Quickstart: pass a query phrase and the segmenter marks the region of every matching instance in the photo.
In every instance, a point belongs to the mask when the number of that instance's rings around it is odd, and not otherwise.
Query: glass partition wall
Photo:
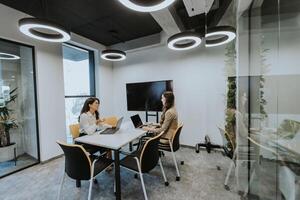
[[[253,199],[284,199],[293,200],[300,199],[300,99],[300,24],[300,1],[296,0],[237,0],[236,4],[237,10],[237,43],[236,47],[237,53],[237,92],[236,99],[237,103],[236,120],[236,150],[237,154],[236,165],[237,189],[241,195]]]
[[[14,172],[35,164],[39,162],[39,154],[38,131],[36,97],[35,76],[34,55],[34,47],[29,46],[18,43],[0,39],[0,178]]]

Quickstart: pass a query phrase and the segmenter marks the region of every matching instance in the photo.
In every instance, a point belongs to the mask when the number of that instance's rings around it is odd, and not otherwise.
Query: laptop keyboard
[[[106,129],[103,131],[99,133],[101,134],[113,134],[117,131],[114,129]]]

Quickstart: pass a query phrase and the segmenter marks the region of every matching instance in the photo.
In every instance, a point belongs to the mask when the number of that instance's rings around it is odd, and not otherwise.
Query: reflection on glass
[[[246,106],[250,109],[245,112],[249,120],[237,124],[238,128],[237,134],[238,138],[242,138],[242,131],[244,124],[248,129],[248,144],[247,153],[249,162],[245,165],[241,165],[237,164],[239,180],[238,190],[252,199],[284,199],[293,200],[300,199],[300,109],[299,105],[300,99],[300,91],[298,86],[300,85],[299,51],[300,47],[300,2],[296,0],[267,0],[263,1],[252,1],[253,5],[238,15],[239,35],[240,42],[237,48],[239,57],[238,69],[238,105],[242,105],[242,95],[246,94],[249,100]],[[240,6],[242,1],[238,1]]]
[[[7,41],[0,40],[0,53],[12,54],[21,58],[19,59],[13,59],[1,58],[0,61],[0,178],[15,171],[39,162],[39,158],[37,138],[37,128],[36,109],[34,79],[34,74],[30,72],[34,72],[33,57],[33,48],[31,47]]]

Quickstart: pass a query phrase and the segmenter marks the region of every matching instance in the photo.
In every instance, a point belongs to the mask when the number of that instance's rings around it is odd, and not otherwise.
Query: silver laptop
[[[99,134],[113,134],[117,132],[120,128],[122,123],[123,117],[122,117],[118,119],[116,127],[108,128],[104,130],[99,132]]]

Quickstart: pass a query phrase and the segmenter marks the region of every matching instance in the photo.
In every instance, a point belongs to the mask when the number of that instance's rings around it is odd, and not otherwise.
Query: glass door
[[[29,46],[18,43],[0,39],[0,177],[2,177],[30,166],[39,163],[39,154],[38,131],[36,97],[35,72],[34,57],[34,47]]]
[[[239,114],[237,118],[237,144],[239,151],[246,147],[247,154],[245,159],[240,152],[240,160],[247,160],[246,164],[238,164],[238,178],[239,182],[238,189],[243,196],[247,196],[251,199],[300,199],[300,116],[300,109],[299,104],[300,92],[299,88],[300,82],[300,62],[299,58],[300,36],[300,2],[296,0],[266,0],[244,1],[237,1],[238,43],[237,49],[238,53],[238,93],[237,97]]]

